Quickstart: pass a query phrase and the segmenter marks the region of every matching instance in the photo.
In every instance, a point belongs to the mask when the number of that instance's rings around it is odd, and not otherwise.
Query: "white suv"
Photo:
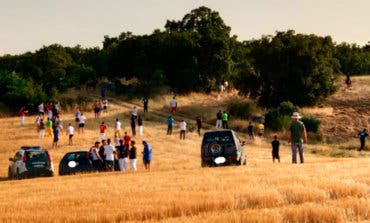
[[[13,158],[9,158],[8,179],[21,179],[26,177],[35,176],[54,176],[54,169],[51,156],[49,152],[45,149],[39,146],[23,146],[18,150]]]

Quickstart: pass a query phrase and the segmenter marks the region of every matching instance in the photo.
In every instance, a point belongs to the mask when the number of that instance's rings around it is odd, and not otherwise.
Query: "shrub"
[[[243,101],[235,101],[237,100],[230,102],[227,106],[227,110],[229,115],[231,116],[243,119],[248,119],[256,110],[256,106],[253,102]]]
[[[301,120],[304,124],[306,128],[306,131],[311,132],[317,133],[320,125],[320,120],[319,120],[316,118],[312,116],[308,116],[310,117],[303,117]]]
[[[288,101],[287,102],[283,102],[276,108],[272,109],[265,114],[265,126],[273,130],[277,131],[285,129],[285,130],[288,129],[291,122],[291,120],[290,116],[291,116],[293,112],[297,111],[298,109],[294,104]]]

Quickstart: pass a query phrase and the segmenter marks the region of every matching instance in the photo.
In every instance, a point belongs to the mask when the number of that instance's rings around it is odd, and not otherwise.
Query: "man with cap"
[[[303,148],[303,143],[307,143],[307,135],[305,127],[303,122],[299,121],[301,117],[298,112],[294,112],[292,116],[291,115],[292,121],[292,122],[289,128],[288,135],[288,142],[291,143],[292,153],[292,163],[297,163],[297,159],[296,154],[298,149],[301,164],[302,163],[304,163]]]
[[[90,154],[92,162],[94,169],[100,171],[102,170],[103,160],[100,156],[98,152],[98,150],[100,142],[98,141],[96,141],[94,145],[90,149]]]

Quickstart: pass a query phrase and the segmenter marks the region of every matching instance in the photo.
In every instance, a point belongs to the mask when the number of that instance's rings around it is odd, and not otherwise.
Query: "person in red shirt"
[[[27,112],[25,109],[25,107],[22,107],[19,111],[20,121],[20,125],[23,126],[24,126],[25,116],[25,115]]]
[[[127,147],[130,145],[131,137],[126,133],[128,132],[124,132],[124,138],[123,136],[124,142],[124,146],[128,146]]]
[[[99,140],[101,140],[105,139],[105,132],[107,128],[107,126],[104,122],[104,121],[100,124],[99,129],[100,129],[99,136]]]

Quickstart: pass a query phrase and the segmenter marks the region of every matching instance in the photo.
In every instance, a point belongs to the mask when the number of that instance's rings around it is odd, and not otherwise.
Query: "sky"
[[[33,52],[41,47],[56,43],[66,46],[74,46],[78,44],[84,47],[101,47],[104,35],[117,36],[122,32],[129,31],[136,35],[150,34],[156,29],[163,29],[167,20],[180,20],[193,9],[202,6],[206,6],[218,12],[226,24],[231,27],[231,35],[237,35],[240,41],[260,38],[263,35],[274,35],[276,31],[285,31],[292,28],[296,33],[313,34],[324,36],[330,35],[335,42],[355,43],[362,46],[370,42],[370,0],[212,0],[91,0],[0,0],[0,55],[9,54],[19,54],[29,51]]]

